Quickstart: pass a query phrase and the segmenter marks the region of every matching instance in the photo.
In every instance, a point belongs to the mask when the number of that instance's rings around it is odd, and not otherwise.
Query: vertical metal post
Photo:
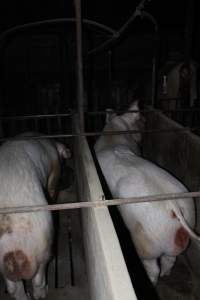
[[[152,62],[152,84],[151,99],[151,106],[154,107],[155,107],[156,99],[156,95],[157,97],[156,92],[156,58],[154,54]]]
[[[185,35],[185,64],[189,71],[191,76],[191,73],[192,75],[191,69],[191,65],[192,51],[194,31],[195,7],[196,1],[194,0],[189,0],[191,1],[186,1],[186,14]],[[191,84],[192,78],[193,77],[189,76],[189,81],[186,81],[184,85],[184,90],[183,95],[180,95],[182,101],[181,102],[181,108],[186,108],[190,107],[191,103]],[[184,115],[183,121],[186,126],[187,119],[189,118],[189,114],[187,118],[186,116],[188,115]]]
[[[108,52],[108,74],[109,82],[113,81],[112,80],[112,52],[110,49]]]
[[[186,8],[187,13],[186,17],[185,34],[185,60],[186,64],[189,64],[192,54],[192,47],[193,37],[194,23],[195,15],[194,17],[195,7],[195,0],[189,0],[191,1],[187,1]]]
[[[113,90],[112,81],[112,52],[110,49],[107,54],[108,58],[108,81],[109,85],[108,90],[109,100],[109,104],[112,108],[113,107],[112,104],[113,106],[112,99],[112,88]]]
[[[81,132],[84,132],[84,93],[83,74],[83,68],[82,49],[82,26],[81,7],[81,0],[74,0],[76,19],[76,38],[77,46],[76,44],[77,56],[77,93],[78,107],[78,111],[80,123],[80,128]]]
[[[152,84],[151,99],[151,103],[152,107],[158,106],[157,105],[157,64],[158,40],[158,28],[155,24],[154,42],[154,47],[153,51],[154,51],[153,55],[152,64]]]

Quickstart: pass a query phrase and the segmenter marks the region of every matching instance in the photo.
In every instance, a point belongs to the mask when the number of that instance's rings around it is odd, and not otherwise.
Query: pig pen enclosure
[[[147,128],[151,128],[153,130],[159,130],[161,131],[154,134],[144,134],[143,154],[147,158],[156,163],[173,174],[185,184],[190,191],[198,191],[200,186],[199,175],[199,164],[198,159],[200,148],[200,141],[199,137],[188,130],[157,111],[152,114],[147,114]],[[199,299],[199,246],[197,242],[192,241],[188,249],[183,254],[179,256],[176,264],[169,277],[165,277],[159,282],[157,290],[161,298],[165,299]],[[200,210],[199,205],[199,197],[196,200],[196,210],[197,218],[196,231],[199,232],[199,214]],[[162,139],[162,143],[158,142]],[[167,130],[164,132],[161,130]]]
[[[53,259],[49,263],[47,274],[49,289],[48,296],[44,299],[78,299],[83,299],[87,300],[92,299],[136,299],[135,296],[116,234],[107,207],[101,208],[87,208],[80,212],[79,209],[54,212],[55,230],[56,234]],[[61,181],[61,188],[58,197],[57,204],[61,204],[69,202],[92,201],[98,200],[103,202],[104,196],[97,174],[91,153],[85,137],[77,136],[69,139],[63,138],[59,140],[70,147],[73,152],[73,158],[69,160],[63,168],[63,177]],[[69,137],[71,134],[72,127],[74,127],[74,134],[78,136],[79,129],[79,123],[76,117],[73,122],[69,118],[63,117],[62,133],[65,127],[65,135],[69,131]],[[37,122],[37,129],[43,128],[44,132],[45,123],[53,127],[58,125],[60,116],[52,118],[52,122],[45,117],[46,121],[41,116]],[[2,300],[6,300],[11,299],[7,293],[3,278],[1,278],[1,285],[0,294]],[[35,118],[31,118],[25,125],[26,129],[33,130]],[[22,120],[22,126],[24,126],[24,117],[15,120],[15,128],[19,128]],[[29,281],[26,286],[28,292],[31,294],[31,286]]]
[[[199,137],[186,128],[172,120],[160,112],[146,106],[144,113],[146,122],[145,129],[143,134],[142,151],[144,158],[148,159],[168,171],[186,185],[190,191],[199,191],[200,180],[199,179],[199,168],[198,157],[200,149],[200,141]],[[136,293],[137,299],[189,299],[199,299],[199,245],[197,241],[192,241],[186,251],[179,255],[170,275],[160,278],[155,288],[151,285],[142,265],[138,257],[130,236],[119,213],[116,208],[111,206],[109,211],[117,233],[122,251],[132,283]],[[112,198],[112,197],[99,166],[94,153],[94,157],[105,195],[107,200]],[[195,229],[199,233],[199,198],[196,198],[195,206],[196,204],[197,223]],[[99,117],[99,124],[101,124],[102,117]],[[92,146],[94,141],[90,141]]]
[[[178,258],[171,275],[160,280],[155,290],[148,279],[136,253],[133,245],[120,217],[115,208],[105,208],[85,208],[81,210],[72,210],[61,211],[57,214],[56,239],[56,255],[49,265],[48,274],[49,293],[46,299],[102,299],[199,299],[199,268],[198,264],[199,250],[198,245],[192,243],[186,252]],[[159,132],[145,134],[143,140],[143,152],[145,157],[157,163],[182,180],[190,189],[195,191],[199,189],[199,171],[194,159],[199,154],[200,141],[198,137],[187,131],[182,127],[159,112],[155,112],[147,114],[146,128],[154,130],[161,129],[169,129],[169,132]],[[78,136],[80,132],[78,119],[74,118],[74,132],[77,136],[69,139],[61,138],[73,151],[73,159],[68,162],[65,170],[69,175],[73,167],[77,184],[70,185],[73,181],[65,176],[63,185],[68,190],[61,191],[58,203],[63,203],[75,201],[104,201],[104,194],[110,198],[98,168],[98,176],[91,152],[92,144],[89,137],[90,150],[87,140],[84,136]],[[1,280],[1,299],[6,300],[11,298],[6,293],[4,284]],[[63,117],[63,123],[67,125],[67,130],[71,129],[70,121]],[[27,130],[34,130],[27,124],[33,122],[32,118],[26,124]],[[159,139],[165,134],[165,143],[160,144]],[[58,121],[56,116],[50,126],[54,127]],[[41,121],[44,127],[43,117],[38,123],[39,129]],[[99,180],[99,176],[104,187],[103,191]],[[197,215],[199,210],[197,200]],[[199,221],[196,228],[198,233]]]
[[[54,256],[49,265],[47,274],[49,289],[46,299],[118,300],[149,299],[174,300],[178,299],[189,300],[200,299],[199,282],[199,246],[193,242],[184,254],[180,255],[171,275],[160,279],[156,288],[152,286],[137,255],[129,235],[118,212],[116,207],[111,208],[103,207],[104,199],[112,199],[95,158],[93,147],[96,135],[102,131],[105,112],[95,111],[102,107],[99,98],[111,93],[110,82],[111,52],[106,53],[106,77],[109,84],[107,88],[93,89],[93,94],[87,90],[88,104],[83,96],[80,61],[78,71],[78,97],[80,101],[74,105],[75,74],[66,63],[62,63],[73,40],[66,41],[65,30],[61,31],[59,38],[57,33],[52,36],[52,28],[48,30],[46,41],[37,28],[32,38],[28,38],[28,42],[20,58],[27,59],[26,66],[27,70],[20,72],[28,74],[28,78],[17,78],[17,72],[6,68],[6,61],[10,60],[16,61],[18,57],[16,53],[12,56],[12,42],[1,48],[1,54],[5,61],[2,61],[1,78],[2,82],[1,91],[3,100],[1,124],[1,134],[2,138],[8,138],[24,131],[42,132],[46,137],[55,138],[71,148],[73,154],[63,167],[63,175],[57,204],[80,202],[88,202],[85,208],[61,210],[54,213],[56,236],[54,248]],[[145,115],[146,121],[146,130],[153,131],[144,133],[142,147],[144,156],[169,171],[182,181],[192,191],[199,191],[199,176],[198,155],[200,151],[200,138],[193,134],[151,107]],[[56,80],[42,62],[46,60],[45,53],[52,59],[51,51],[43,52],[40,71],[32,57],[39,47],[49,49],[53,48],[60,53],[62,59],[54,63],[54,67],[57,73],[62,69],[62,77]],[[1,279],[0,296],[2,300],[11,299],[7,293],[3,279]],[[11,100],[15,93],[6,82],[15,82],[14,89],[19,98],[20,92],[25,101]],[[122,104],[118,93],[121,88],[117,87],[114,102],[117,108]],[[16,49],[19,42],[27,39],[26,34],[13,39]],[[111,37],[117,33],[103,26],[100,29],[105,31],[107,36]],[[199,204],[197,199],[197,232],[200,232],[199,218]],[[153,84],[155,79],[155,64],[152,68]],[[78,105],[78,118],[76,113],[69,111],[72,107],[74,110]],[[95,201],[102,202],[102,207],[95,207]],[[87,114],[87,106],[93,108],[93,112]],[[98,43],[103,40],[98,31]],[[68,60],[73,59],[72,54],[68,52]],[[38,76],[42,68],[44,73],[43,77]],[[19,31],[15,29],[10,31],[9,35]],[[28,282],[27,289],[31,294],[31,288]],[[33,111],[35,115],[28,115],[29,111]],[[25,87],[20,88],[25,81]],[[29,95],[30,101],[25,100]],[[80,40],[76,45],[80,46]],[[85,120],[85,132],[83,125]],[[101,77],[105,75],[102,71]]]
[[[2,141],[24,132],[42,132],[45,137],[57,139],[72,149],[72,158],[67,161],[62,170],[63,174],[57,204],[86,201],[102,200],[104,197],[86,139],[80,135],[79,121],[75,118],[76,114],[69,112],[61,101],[66,95],[63,80],[61,83],[56,81],[44,71],[44,78],[38,78],[37,68],[28,60],[28,72],[30,76],[34,74],[23,87],[25,94],[21,90],[21,77],[17,78],[15,72],[6,67],[6,61],[12,59],[16,62],[16,57],[12,56],[13,43],[20,46],[21,38],[26,40],[27,36],[23,37],[13,36],[10,43],[3,44],[1,53],[4,58],[2,62],[1,77],[3,82],[1,89],[4,101],[2,101],[1,135]],[[49,288],[47,299],[87,299],[135,299],[135,293],[130,280],[116,234],[107,207],[102,208],[86,208],[81,213],[79,209],[54,212],[55,239],[53,257],[48,266],[47,277]],[[12,299],[7,292],[3,278],[1,276],[0,285],[0,296],[2,300]],[[38,36],[38,30],[27,50],[34,49],[33,44],[43,39]],[[13,101],[11,95],[15,91],[23,96],[19,101],[19,97]],[[32,296],[31,283],[27,282],[25,286],[28,293]],[[29,101],[23,102],[22,98],[28,96],[27,90],[30,96]],[[8,88],[8,80],[14,84],[13,88]],[[7,35],[19,32],[16,28]],[[29,109],[36,114],[28,114]],[[27,57],[31,57],[29,50]],[[31,28],[35,26],[35,24],[31,24]],[[6,47],[10,49],[5,51]]]

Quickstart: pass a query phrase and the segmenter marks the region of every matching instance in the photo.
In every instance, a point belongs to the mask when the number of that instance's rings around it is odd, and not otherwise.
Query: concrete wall
[[[108,209],[106,208],[87,208],[82,210],[83,235],[84,239],[89,285],[90,283],[91,300],[132,300],[137,299],[133,288],[131,282],[124,260],[119,243]],[[79,201],[94,201],[102,199],[103,193],[93,160],[86,139],[83,137],[77,137],[75,144],[75,155],[77,182],[79,194]]]
[[[190,191],[200,191],[200,138],[192,133],[190,132],[185,132],[175,131],[172,132],[148,133],[144,135],[143,144],[143,152],[145,157],[151,160],[167,170],[174,175],[184,183]],[[172,129],[176,130],[184,127],[171,120],[159,112],[151,113],[146,115],[146,129]],[[200,274],[200,255],[199,246],[193,241],[187,252],[188,257],[192,265],[194,270]],[[200,234],[200,199],[196,199],[197,215],[197,224],[196,229]]]

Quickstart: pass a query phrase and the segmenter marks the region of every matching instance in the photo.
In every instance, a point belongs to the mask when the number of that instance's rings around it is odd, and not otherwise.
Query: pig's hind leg
[[[158,265],[157,259],[146,259],[142,260],[144,267],[148,275],[148,276],[153,284],[156,285],[157,283],[160,271],[160,269]]]
[[[33,293],[34,299],[45,298],[47,294],[48,290],[48,287],[46,281],[46,273],[45,275],[46,268],[46,264],[41,264],[38,270],[38,271],[32,281],[33,289]]]
[[[160,275],[161,277],[166,275],[170,275],[172,267],[174,266],[176,259],[176,257],[174,256],[162,255],[160,259],[160,263],[161,271]]]
[[[14,299],[19,300],[27,300],[31,299],[26,295],[24,288],[23,282],[21,281],[14,282],[7,279],[6,280],[7,289],[9,293]]]

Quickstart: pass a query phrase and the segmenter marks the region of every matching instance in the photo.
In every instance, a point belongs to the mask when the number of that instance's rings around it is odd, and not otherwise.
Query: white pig
[[[24,290],[23,280],[32,280],[33,290],[33,295],[35,299],[44,298],[47,292],[47,286],[45,276],[46,266],[50,258],[53,235],[53,226],[51,213],[46,211],[32,213],[0,214],[0,271],[5,279],[8,291],[16,300],[27,300],[28,298]],[[0,148],[0,208],[39,205],[47,205],[47,195],[54,198],[60,174],[60,164],[61,158],[67,158],[69,154],[68,150],[62,144],[45,139],[35,139],[27,138],[25,133],[25,137],[20,136],[3,144]]]
[[[150,202],[145,203],[121,205],[118,208],[127,227],[130,233],[138,254],[141,259],[151,281],[156,285],[159,276],[170,274],[171,269],[175,262],[176,258],[188,245],[190,236],[200,241],[200,239],[193,231],[195,223],[195,211],[193,199],[179,199],[175,201]],[[102,135],[97,141],[95,145],[95,150],[99,164],[112,194],[116,198],[123,198],[161,194],[185,192],[187,191],[186,187],[178,180],[166,171],[149,161],[142,158],[140,154],[140,142],[141,136],[138,134],[115,135],[111,136]],[[104,131],[117,130],[136,130],[140,128],[140,121],[141,117],[139,112],[127,113],[118,116],[112,115],[105,126]],[[136,101],[129,109],[132,110],[138,110],[138,105]],[[160,259],[160,267],[157,260]]]

